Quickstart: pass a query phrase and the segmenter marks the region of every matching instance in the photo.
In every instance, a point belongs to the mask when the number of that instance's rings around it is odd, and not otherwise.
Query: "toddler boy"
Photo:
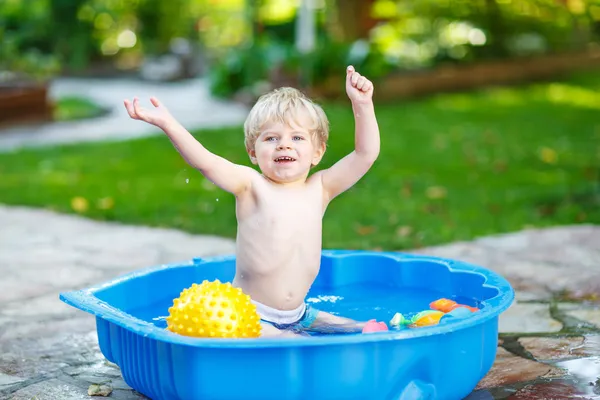
[[[379,130],[372,100],[373,84],[349,66],[346,72],[346,91],[351,101],[355,119],[355,150],[329,168],[309,175],[310,170],[320,162],[325,152],[329,133],[329,124],[323,109],[294,88],[280,88],[262,96],[251,110],[244,125],[246,149],[252,163],[259,166],[261,173],[252,168],[235,164],[209,151],[172,117],[168,110],[154,97],[149,100],[155,108],[147,109],[140,106],[138,99],[123,101],[131,118],[147,122],[162,129],[185,160],[220,188],[233,194],[236,199],[236,213],[238,225],[236,243],[236,274],[232,284],[247,293],[256,305],[263,327],[263,336],[295,335],[304,331],[361,331],[365,323],[356,321],[320,311],[306,304],[305,298],[319,271],[322,246],[322,217],[330,201],[351,187],[367,172],[378,157],[380,146]]]

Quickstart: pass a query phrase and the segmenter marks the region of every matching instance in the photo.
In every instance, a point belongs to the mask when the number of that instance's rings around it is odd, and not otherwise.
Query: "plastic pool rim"
[[[484,307],[467,318],[455,320],[442,324],[424,328],[396,330],[366,334],[341,334],[291,338],[259,338],[251,339],[195,338],[176,334],[149,322],[138,319],[95,298],[95,292],[124,281],[161,270],[186,267],[236,259],[234,255],[199,258],[179,263],[172,263],[141,269],[121,276],[102,284],[85,289],[60,294],[60,299],[66,303],[145,337],[157,340],[186,346],[212,348],[220,347],[235,348],[266,348],[344,345],[386,341],[406,340],[458,331],[478,325],[497,317],[511,305],[514,298],[514,291],[508,281],[498,274],[483,267],[452,259],[395,252],[381,252],[357,250],[323,250],[322,256],[326,257],[341,258],[356,255],[366,255],[391,258],[403,263],[416,262],[428,262],[441,264],[447,267],[450,272],[457,272],[478,274],[484,277],[483,287],[489,287],[499,290],[496,295],[481,302]],[[493,286],[487,283],[493,280]]]

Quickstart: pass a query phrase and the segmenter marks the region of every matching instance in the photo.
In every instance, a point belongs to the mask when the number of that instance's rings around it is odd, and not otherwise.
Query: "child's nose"
[[[291,149],[292,147],[291,141],[283,140],[281,140],[278,146],[279,149]]]

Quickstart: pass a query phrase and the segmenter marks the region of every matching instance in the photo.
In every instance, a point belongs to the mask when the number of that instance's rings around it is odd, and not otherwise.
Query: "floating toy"
[[[441,312],[447,313],[455,309],[460,307],[468,309],[473,312],[479,311],[476,308],[461,304],[459,304],[452,300],[444,298],[442,298],[430,303],[430,308],[434,310],[443,311]]]
[[[388,328],[385,322],[378,322],[374,319],[367,321],[362,331],[362,333],[367,333],[383,331],[388,331]]]
[[[195,284],[181,292],[180,297],[173,300],[173,306],[169,308],[169,315],[166,319],[168,330],[186,336],[213,338],[255,338],[260,336],[261,330],[260,319],[256,311],[256,306],[250,301],[250,297],[242,292],[241,288],[235,288],[229,283],[222,283],[218,280],[211,282],[204,280],[201,285]]]
[[[449,312],[444,314],[440,320],[440,322],[453,319],[460,319],[469,317],[473,313],[467,308],[463,307],[459,307]]]
[[[395,326],[421,327],[435,325],[439,323],[440,319],[444,316],[444,312],[433,310],[427,310],[417,313],[416,315],[409,319],[405,317],[400,313],[396,313],[390,322],[390,325]]]
[[[399,327],[402,326],[407,326],[412,323],[412,320],[410,319],[405,318],[402,313],[396,313],[391,320],[390,323],[391,326]]]
[[[444,313],[440,311],[433,311],[427,310],[429,311],[424,311],[419,313],[413,317],[413,323],[408,327],[421,327],[434,325],[438,324]]]
[[[418,313],[410,319],[405,317],[400,313],[396,313],[390,322],[390,325],[398,327],[408,326],[413,328],[418,327],[430,326],[438,324],[442,319],[461,318],[467,317],[473,312],[479,311],[478,309],[467,305],[459,304],[452,300],[442,298],[430,303],[430,308],[433,310],[426,310]]]

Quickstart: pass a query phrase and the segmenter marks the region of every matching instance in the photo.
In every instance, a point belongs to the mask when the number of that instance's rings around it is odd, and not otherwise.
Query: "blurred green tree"
[[[94,54],[94,43],[93,36],[94,26],[90,23],[86,21],[79,21],[78,16],[79,10],[88,0],[53,0],[48,3],[48,11],[49,33],[52,32],[52,52],[56,55],[69,67],[73,69],[80,69],[85,67]]]

